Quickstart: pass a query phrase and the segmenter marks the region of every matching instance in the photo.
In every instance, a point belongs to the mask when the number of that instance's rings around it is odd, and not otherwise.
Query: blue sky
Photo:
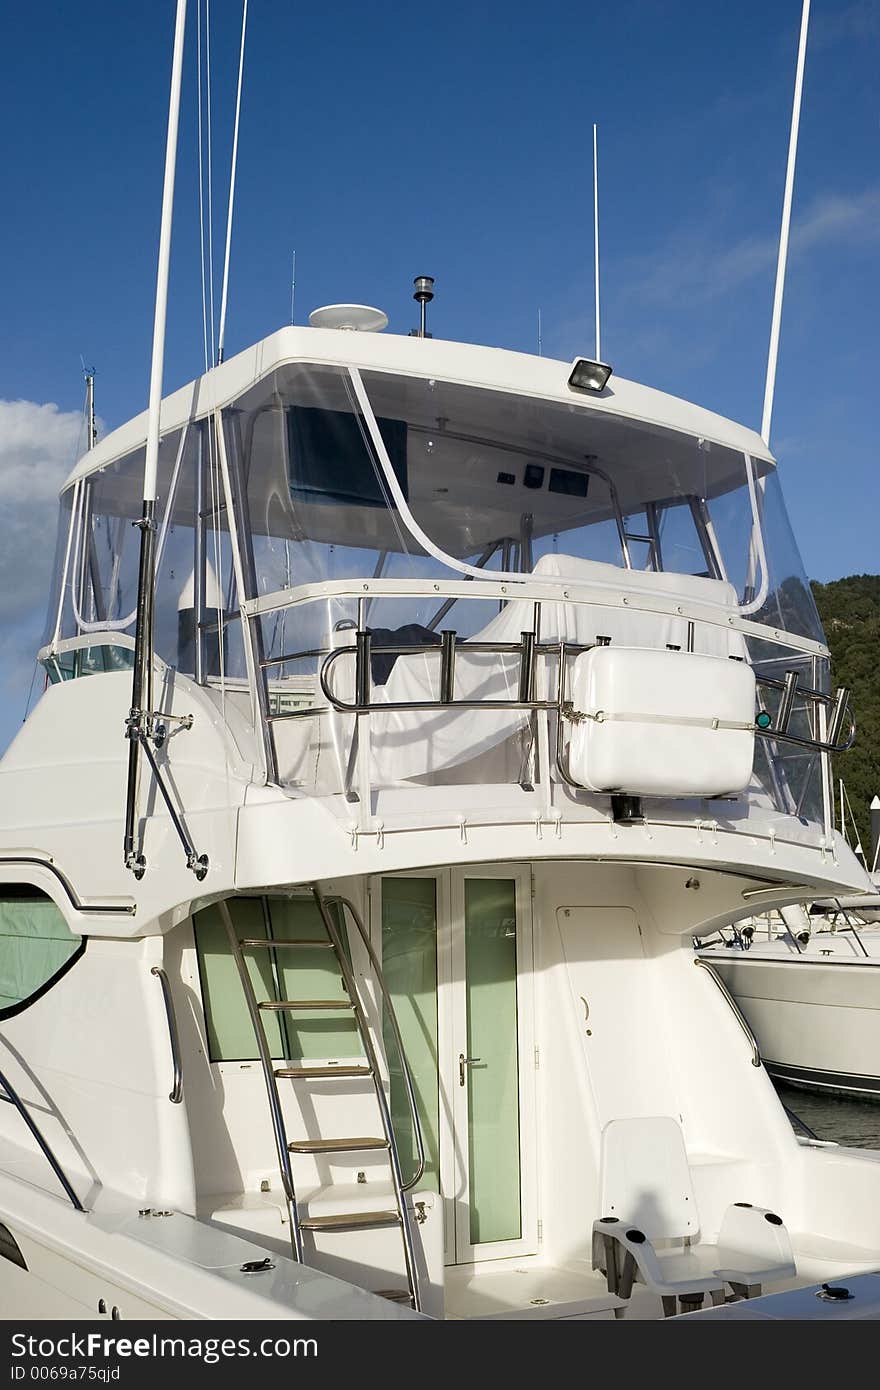
[[[251,0],[227,337],[227,356],[289,320],[291,250],[297,249],[297,319],[319,304],[349,300],[380,304],[400,333],[417,321],[410,283],[417,272],[435,275],[434,334],[533,351],[540,305],[545,353],[569,358],[593,345],[591,126],[600,123],[604,355],[618,372],[759,425],[800,9],[800,1],[624,0],[614,5],[490,3],[301,5]],[[103,0],[24,7],[4,3],[0,82],[4,112],[3,333],[0,337],[0,620],[5,654],[0,686],[0,748],[24,714],[54,543],[54,496],[75,455],[82,388],[80,356],[97,368],[99,412],[108,429],[146,406],[173,0],[137,7]],[[880,305],[880,3],[876,0],[814,0],[772,442],[808,573],[821,580],[880,568],[876,410]],[[166,390],[194,377],[202,363],[195,85],[195,0],[191,0],[166,360]],[[239,0],[212,0],[216,241],[221,254],[240,19]]]

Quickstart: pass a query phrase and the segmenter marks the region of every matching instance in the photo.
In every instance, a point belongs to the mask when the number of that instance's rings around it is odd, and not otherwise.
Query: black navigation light
[[[577,358],[574,363],[568,379],[569,386],[575,389],[596,392],[601,392],[606,386],[612,374],[612,367],[606,364],[585,358]]]
[[[423,338],[432,336],[426,331],[426,306],[434,299],[434,278],[430,276],[417,276],[414,280],[414,291],[413,298],[420,304],[420,325],[417,336]]]

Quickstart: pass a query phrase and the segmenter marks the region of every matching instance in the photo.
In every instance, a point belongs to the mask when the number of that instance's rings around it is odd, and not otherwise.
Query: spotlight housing
[[[596,393],[601,392],[606,386],[612,374],[612,366],[586,358],[579,358],[574,361],[568,380],[569,386],[577,390],[588,391]]]

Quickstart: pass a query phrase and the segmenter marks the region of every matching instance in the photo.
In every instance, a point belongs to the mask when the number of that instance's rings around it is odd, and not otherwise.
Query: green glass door
[[[417,1093],[427,1159],[424,1186],[439,1190],[446,1203],[446,1261],[456,1263],[533,1253],[537,1244],[532,1162],[534,1053],[532,1040],[530,899],[527,870],[491,868],[383,878],[380,885],[377,936],[381,936],[383,971],[395,1007]],[[385,1030],[394,1125],[404,1166],[412,1159],[412,1130],[403,1082],[387,1023]]]
[[[416,1095],[425,1149],[425,1172],[419,1187],[439,1191],[438,978],[437,925],[438,882],[434,876],[387,877],[381,884],[381,952],[383,975],[392,999]],[[416,1169],[415,1139],[402,1065],[387,1016],[383,1021],[383,1041],[389,1074],[392,1120],[403,1172],[410,1173]]]
[[[527,919],[528,887],[526,872],[508,869],[455,872],[452,886],[452,978],[460,982],[453,999],[454,1064],[452,1078],[455,1148],[461,1170],[455,1220],[455,1258],[458,1263],[534,1252],[536,1239],[529,1141],[533,1133],[534,1052],[531,1042],[531,942]]]
[[[467,1053],[459,1059],[460,1085],[467,1093],[469,1185],[469,1240],[472,1244],[521,1238],[521,1178],[519,1130],[519,1074],[517,1048],[511,1045],[517,1030],[517,956],[515,883],[508,879],[466,879],[464,885],[464,924],[466,971],[466,1021]]]

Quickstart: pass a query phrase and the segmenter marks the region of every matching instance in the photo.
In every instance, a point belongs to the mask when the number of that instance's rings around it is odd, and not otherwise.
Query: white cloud
[[[0,548],[0,624],[19,622],[27,612],[46,601],[55,544],[58,491],[76,459],[82,433],[82,418],[80,412],[63,412],[55,404],[0,400],[0,527],[3,533]]]
[[[627,363],[636,363],[640,371],[661,369],[657,384],[672,390],[682,390],[682,380],[670,382],[661,370],[672,359],[678,372],[696,369],[715,359],[725,344],[725,315],[718,312],[720,305],[735,306],[739,292],[763,279],[769,303],[778,248],[778,233],[737,235],[730,222],[737,209],[746,205],[742,189],[727,188],[728,197],[697,219],[691,216],[649,251],[617,261],[606,299],[606,318],[616,330],[617,353],[624,376]],[[880,185],[871,185],[851,193],[830,192],[813,200],[801,211],[797,203],[792,225],[789,263],[794,266],[829,248],[836,253],[880,241]],[[581,282],[568,295],[555,320],[545,315],[545,340],[551,353],[565,358],[583,350],[593,335],[592,313],[572,306],[591,304],[592,286]]]
[[[35,657],[44,625],[56,538],[59,491],[83,443],[82,413],[60,410],[56,404],[19,400],[0,400],[0,630],[3,640],[3,670],[0,679],[0,751],[20,723],[33,674]]]
[[[801,253],[838,237],[842,240],[877,240],[880,223],[880,187],[868,187],[857,194],[849,195],[831,193],[814,200],[802,221],[794,223],[792,234],[792,248]]]
[[[812,48],[825,48],[839,42],[865,41],[880,37],[880,3],[876,0],[856,0],[833,13],[818,13],[814,19],[810,39]]]
[[[25,400],[0,400],[0,507],[10,501],[43,501],[56,496],[66,474],[73,467],[81,438],[83,422],[81,412],[62,412],[55,403],[42,404]]]
[[[655,305],[674,307],[706,303],[733,293],[749,281],[772,270],[776,261],[778,246],[777,237],[748,235],[724,244],[722,234],[717,227],[694,228],[681,228],[649,257],[640,257],[630,265],[624,278],[628,287],[627,296]],[[792,261],[825,244],[877,239],[880,234],[880,187],[869,187],[851,195],[832,193],[816,198],[792,224],[790,255]]]

